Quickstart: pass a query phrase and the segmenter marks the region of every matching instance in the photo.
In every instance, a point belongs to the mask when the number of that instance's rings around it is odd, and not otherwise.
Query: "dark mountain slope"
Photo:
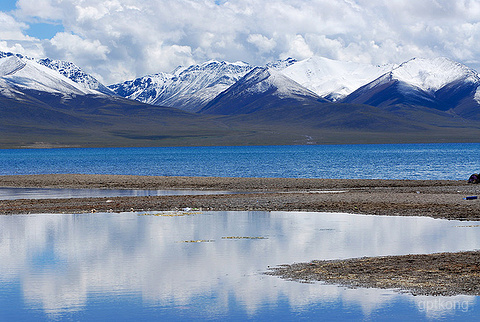
[[[413,59],[403,64],[373,81],[361,87],[342,100],[343,103],[366,104],[383,108],[390,107],[397,105],[416,107],[420,110],[427,108],[435,109],[465,118],[479,121],[480,105],[477,91],[480,85],[480,79],[475,71],[463,65],[444,58],[439,58],[433,60]]]
[[[216,138],[228,135],[227,128],[213,119],[203,116],[186,112],[173,108],[150,105],[130,100],[105,96],[83,95],[68,97],[43,92],[25,91],[22,100],[0,96],[0,147],[31,146],[36,144],[56,146],[144,146],[167,145],[193,145],[197,138],[207,141],[211,138]]]
[[[225,91],[220,94],[203,108],[200,113],[206,114],[229,115],[247,114],[259,111],[267,111],[277,109],[286,106],[309,105],[320,103],[328,101],[320,97],[277,71],[267,68],[257,67]]]
[[[409,85],[401,81],[392,78],[391,75],[386,75],[372,83],[368,84],[358,89],[341,101],[342,103],[365,104],[380,107],[389,106],[399,104],[416,105],[436,108],[437,103],[434,98],[428,93],[418,88]]]
[[[193,114],[173,108],[148,105],[131,100],[89,96],[79,96],[68,99],[61,97],[47,97],[43,94],[28,93],[22,101],[0,97],[0,147],[65,146],[169,146],[236,145],[303,144],[393,143],[414,142],[471,142],[480,136],[480,128],[476,122],[472,122],[437,111],[434,115],[428,108],[419,114],[418,110],[407,107],[384,110],[373,106],[328,103],[283,105],[255,111],[251,113],[226,116],[212,116]],[[432,122],[423,122],[425,118]]]

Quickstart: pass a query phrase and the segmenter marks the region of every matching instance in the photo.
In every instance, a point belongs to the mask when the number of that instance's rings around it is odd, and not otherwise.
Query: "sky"
[[[401,63],[414,57],[431,58],[442,56],[455,60],[480,71],[480,0],[223,0],[0,0],[0,51],[14,52],[37,58],[49,58],[71,61],[107,85],[154,73],[170,72],[178,66],[185,66],[210,60],[241,61],[256,65],[290,57],[300,60],[316,55],[332,59],[373,64]]]

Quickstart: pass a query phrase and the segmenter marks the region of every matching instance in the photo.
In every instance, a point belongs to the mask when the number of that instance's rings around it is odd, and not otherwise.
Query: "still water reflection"
[[[480,227],[478,222],[459,222],[416,217],[390,217],[319,213],[265,212],[157,212],[141,213],[63,215],[21,215],[0,217],[0,320],[56,319],[95,320],[167,319],[174,320],[197,319],[253,319],[257,320],[314,318],[333,319],[365,319],[386,318],[394,320],[440,318],[474,319],[480,315],[476,296],[441,297],[413,296],[388,290],[364,289],[348,289],[331,285],[297,283],[262,274],[269,266],[315,259],[334,259],[369,256],[480,249]]]
[[[92,198],[115,197],[138,196],[156,196],[179,195],[198,195],[221,194],[230,194],[237,193],[239,192],[225,191],[203,190],[188,190],[184,189],[172,190],[156,190],[126,189],[83,189],[31,188],[12,188],[0,187],[0,200],[33,199],[48,199],[71,198]]]

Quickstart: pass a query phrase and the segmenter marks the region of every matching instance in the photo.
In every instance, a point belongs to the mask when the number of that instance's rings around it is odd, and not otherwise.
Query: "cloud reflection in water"
[[[140,298],[143,307],[162,308],[174,313],[182,310],[197,318],[227,317],[235,310],[243,311],[248,317],[254,317],[267,307],[274,311],[283,300],[287,302],[289,311],[302,316],[312,314],[312,306],[332,307],[339,306],[338,310],[354,307],[367,317],[384,308],[394,307],[398,301],[409,303],[428,317],[454,313],[459,309],[440,305],[427,312],[426,305],[431,297],[415,297],[386,290],[366,289],[348,289],[331,285],[296,283],[261,274],[270,266],[321,259],[338,259],[354,257],[469,250],[480,248],[480,236],[474,222],[469,228],[459,222],[416,217],[391,217],[317,213],[257,212],[215,212],[193,213],[183,216],[156,216],[158,212],[145,215],[136,213],[65,215],[24,215],[0,217],[0,287],[18,280],[28,309],[40,309],[52,316],[89,310],[95,301],[114,300],[120,298]],[[476,297],[454,297],[473,309]]]

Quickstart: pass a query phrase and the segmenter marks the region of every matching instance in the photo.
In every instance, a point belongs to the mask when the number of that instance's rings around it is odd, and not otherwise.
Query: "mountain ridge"
[[[431,108],[451,113],[465,118],[480,120],[480,102],[479,98],[480,78],[476,71],[446,58],[438,58],[431,60],[414,58],[402,64],[369,83],[362,86],[343,99],[343,103],[365,104],[380,107],[385,107],[397,105],[420,106]]]
[[[288,104],[302,104],[306,102],[327,102],[327,101],[289,78],[276,70],[266,67],[256,67],[229,88],[220,94],[204,107],[199,113],[208,114],[234,115],[241,114],[248,114],[265,109],[274,108]]]
[[[85,72],[78,66],[71,62],[59,60],[54,60],[49,58],[37,59],[26,56],[19,54],[8,52],[4,52],[0,51],[0,59],[5,58],[15,57],[21,60],[26,61],[30,61],[35,62],[57,72],[67,78],[87,89],[95,90],[96,91],[108,95],[117,95],[113,92],[91,75]]]
[[[480,101],[479,79],[477,72],[459,63],[442,57],[431,59],[414,58],[397,65],[373,65],[338,61],[314,56],[301,61],[290,58],[266,64],[266,67],[281,73],[305,88],[332,102],[363,104],[378,106],[389,106],[397,104],[417,105],[451,111],[465,117],[477,117],[476,107]],[[152,104],[169,106],[195,112],[205,111],[204,107],[213,101],[248,72],[257,67],[246,64],[241,73],[237,73],[231,78],[227,73],[214,75],[217,79],[224,77],[229,80],[218,87],[213,86],[216,82],[202,83],[198,79],[209,78],[204,75],[211,71],[204,67],[210,64],[222,64],[230,66],[236,63],[211,61],[200,64],[178,68],[171,74],[164,73],[108,86],[120,95]],[[189,80],[183,84],[182,73]],[[147,99],[153,95],[148,93],[153,93],[155,99]],[[126,87],[130,90],[118,90]],[[157,83],[162,84],[159,90]],[[160,80],[154,80],[160,75]],[[454,110],[457,105],[462,106]],[[379,87],[385,87],[382,91]],[[470,91],[466,90],[469,85]]]
[[[263,66],[282,73],[305,88],[332,102],[363,104],[383,107],[399,104],[437,108],[463,117],[480,119],[480,79],[477,72],[459,63],[443,57],[430,59],[414,58],[397,65],[388,65],[376,66],[365,64],[338,61],[316,56],[299,61],[289,58],[269,63]],[[213,60],[185,67],[178,67],[171,73],[160,73],[137,78],[131,81],[105,86],[73,63],[59,60],[30,58],[19,54],[0,52],[0,58],[15,57],[28,61],[34,61],[55,71],[85,88],[107,95],[116,95],[150,104],[168,106],[194,112],[198,112],[254,68],[259,67],[242,62],[231,63]]]
[[[0,58],[0,76],[4,84],[3,90],[10,91],[22,89],[37,90],[37,91],[61,93],[68,95],[91,95],[96,94],[101,95],[100,92],[87,88],[62,75],[54,70],[36,62],[36,61],[16,56],[10,56],[8,57]]]
[[[264,66],[253,66],[242,62],[232,63],[212,60],[201,64],[176,68],[171,74],[161,73],[139,78],[114,86],[116,93],[105,89],[73,63],[43,59],[32,59],[21,55],[0,53],[0,147],[35,146],[37,141],[56,146],[140,146],[302,144],[441,142],[476,142],[480,136],[479,80],[477,72],[461,64],[442,58],[435,60],[413,59],[402,64],[382,67],[334,61],[319,58],[297,61],[291,58]],[[333,70],[332,83],[328,82],[328,70]],[[323,91],[324,98],[313,90],[315,86]],[[301,84],[295,77],[301,80],[316,80]],[[367,84],[359,85],[362,79],[370,80]]]
[[[203,63],[186,67],[177,67],[171,74],[165,73],[144,76],[131,81],[110,85],[108,87],[118,94],[131,99],[137,99],[145,103],[174,107],[189,111],[197,112],[205,105],[223,91],[232,85],[254,67],[242,62],[232,63],[212,60]]]
[[[345,97],[361,86],[377,78],[394,67],[394,65],[385,65],[379,66],[334,60],[329,59],[322,57],[314,56],[309,58],[295,63],[282,70],[283,73],[303,86],[311,90],[317,94],[331,101],[336,101]]]

